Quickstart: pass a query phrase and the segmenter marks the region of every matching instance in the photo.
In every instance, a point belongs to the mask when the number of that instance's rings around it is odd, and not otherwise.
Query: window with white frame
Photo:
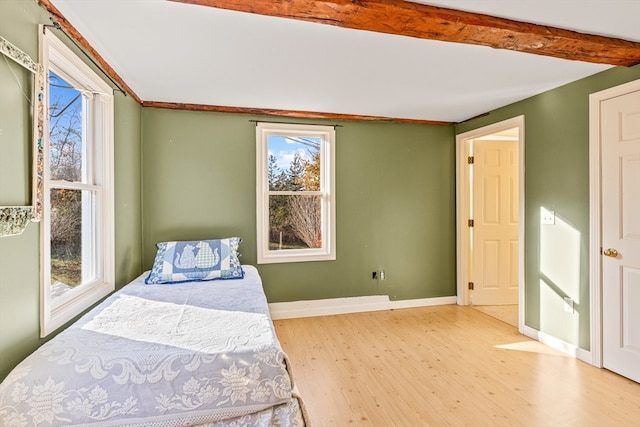
[[[43,213],[41,228],[42,243],[41,336],[46,336],[114,290],[113,161],[113,90],[89,67],[50,31],[40,28],[40,62],[45,68],[48,83],[45,92],[47,110],[44,116]]]
[[[257,158],[257,263],[272,263],[335,260],[335,183],[334,176],[335,148],[335,129],[331,126],[305,125],[258,122],[256,130]]]

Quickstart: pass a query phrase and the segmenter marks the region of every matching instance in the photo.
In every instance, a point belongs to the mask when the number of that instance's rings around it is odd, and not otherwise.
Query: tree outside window
[[[259,262],[288,262],[296,260],[306,260],[335,259],[333,225],[333,147],[334,133],[333,128],[295,125],[258,124],[258,185],[262,190],[258,195]]]
[[[270,154],[268,168],[269,190],[275,192],[299,192],[301,195],[270,195],[269,202],[269,246],[271,250],[314,248],[322,247],[321,207],[318,195],[307,195],[303,192],[320,192],[320,141],[316,138],[303,138],[276,136],[269,136],[269,153],[277,152],[281,159],[292,157],[288,166],[280,165],[283,161],[279,161],[275,154]]]
[[[50,70],[49,75],[49,176],[52,181],[80,182],[82,178],[83,140],[82,122],[83,112],[82,94],[75,88]],[[51,212],[50,217],[51,285],[57,287],[56,297],[61,295],[64,291],[81,283],[82,273],[81,251],[82,245],[82,192],[78,190],[52,187],[50,191]]]

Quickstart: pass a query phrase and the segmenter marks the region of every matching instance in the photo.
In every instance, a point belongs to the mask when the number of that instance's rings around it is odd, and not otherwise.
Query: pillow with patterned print
[[[157,244],[157,251],[153,267],[151,271],[145,280],[146,284],[169,284],[190,281],[203,281],[221,279],[241,279],[244,275],[239,259],[238,248],[242,240],[239,236],[223,239],[187,241],[175,241],[161,242]]]

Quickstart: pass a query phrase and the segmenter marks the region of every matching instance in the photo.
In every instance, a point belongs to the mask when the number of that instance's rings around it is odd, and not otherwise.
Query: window
[[[331,126],[297,125],[274,123],[258,123],[256,132],[257,150],[257,247],[258,263],[267,263],[335,260],[335,183],[334,179],[335,131]]]
[[[47,111],[44,118],[45,130],[43,176],[43,215],[41,227],[42,241],[41,336],[46,336],[114,290],[113,171],[113,90],[54,35],[46,29],[40,32],[40,61],[45,68],[48,83],[45,93]]]

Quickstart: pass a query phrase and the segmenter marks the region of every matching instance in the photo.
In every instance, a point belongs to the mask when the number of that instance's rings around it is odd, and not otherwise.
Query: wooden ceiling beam
[[[175,2],[198,5],[276,17],[295,19],[347,28],[433,40],[479,45],[571,60],[620,66],[630,66],[640,63],[640,43],[620,39],[582,33],[558,28],[522,22],[485,15],[426,5],[399,0],[186,0],[170,0]]]
[[[453,124],[450,122],[416,119],[361,115],[334,113],[287,110],[256,108],[250,108],[226,106],[220,106],[197,104],[178,103],[154,101],[143,101],[142,107],[194,111],[201,111],[225,113],[254,115],[259,116],[272,116],[305,119],[317,119],[343,121],[365,121],[420,124],[439,125],[444,125]]]

